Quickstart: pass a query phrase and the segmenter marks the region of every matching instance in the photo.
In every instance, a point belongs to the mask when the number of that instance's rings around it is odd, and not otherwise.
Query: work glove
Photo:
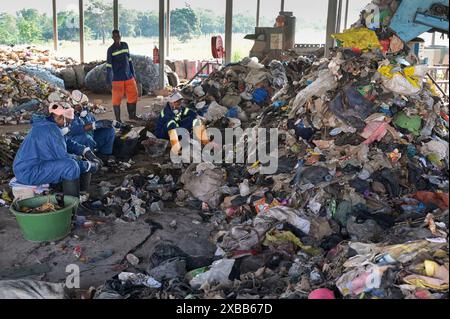
[[[68,134],[70,130],[70,129],[69,127],[65,127],[60,129],[62,135],[64,136]]]
[[[92,125],[93,130],[95,130],[105,128],[112,128],[113,126],[113,122],[110,120],[98,120],[100,121],[93,122]]]
[[[102,167],[104,165],[103,161],[99,158],[88,148],[85,152],[84,154],[84,158],[89,161],[92,162],[97,163],[99,167]]]
[[[87,161],[88,164],[87,173],[95,174],[96,173],[100,170],[101,166],[96,162],[91,161]]]

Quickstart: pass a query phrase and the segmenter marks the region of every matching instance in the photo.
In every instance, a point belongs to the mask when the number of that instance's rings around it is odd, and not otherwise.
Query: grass
[[[173,37],[170,42],[170,54],[169,58],[177,60],[189,59],[190,60],[197,60],[212,59],[211,46],[211,36],[201,36],[184,43]],[[85,62],[89,62],[99,60],[105,60],[108,47],[111,45],[111,40],[107,40],[104,45],[101,40],[90,40],[85,42],[85,48],[84,52]],[[152,56],[154,45],[159,46],[159,39],[156,37],[152,38],[123,38],[123,41],[128,42],[131,53]],[[233,49],[232,58],[233,62],[239,61],[244,57],[248,56],[249,52],[253,45],[253,41],[243,39],[244,34],[233,34]],[[80,55],[79,43],[75,41],[59,41],[57,56],[74,58],[78,60]],[[45,47],[52,48],[52,43],[50,42],[45,44]]]

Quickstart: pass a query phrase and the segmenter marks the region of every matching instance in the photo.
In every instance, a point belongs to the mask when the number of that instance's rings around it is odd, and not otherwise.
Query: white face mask
[[[87,116],[88,112],[87,110],[83,110],[80,114],[80,118],[81,117],[83,118]]]
[[[179,109],[174,109],[173,112],[176,116],[179,112]]]

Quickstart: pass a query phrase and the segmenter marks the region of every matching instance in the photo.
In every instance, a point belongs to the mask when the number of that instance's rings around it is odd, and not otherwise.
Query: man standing
[[[122,97],[126,95],[127,99],[127,109],[130,120],[136,120],[136,107],[138,95],[137,87],[135,79],[135,72],[127,43],[121,41],[121,36],[119,30],[112,30],[112,37],[115,43],[107,50],[107,83],[112,85],[112,102],[115,115],[117,121],[121,123],[120,108]]]

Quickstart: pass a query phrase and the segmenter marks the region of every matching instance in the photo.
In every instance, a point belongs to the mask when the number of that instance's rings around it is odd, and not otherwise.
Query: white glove
[[[92,129],[95,130],[96,130],[96,122],[94,122],[90,125],[92,125]]]
[[[64,136],[68,134],[70,130],[70,129],[69,127],[65,127],[60,129],[62,135]]]

